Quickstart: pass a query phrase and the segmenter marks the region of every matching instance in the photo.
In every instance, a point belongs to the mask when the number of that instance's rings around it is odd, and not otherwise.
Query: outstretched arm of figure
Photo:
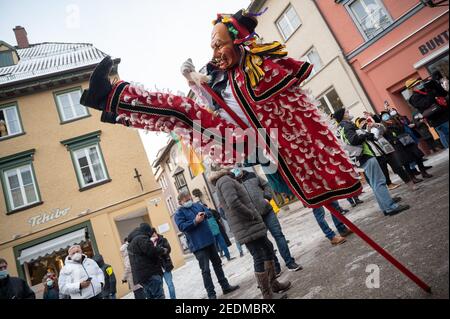
[[[120,82],[113,86],[106,104],[106,111],[117,117],[117,123],[150,131],[173,132],[183,137],[183,141],[190,141],[194,149],[202,149],[203,155],[210,155],[213,144],[215,148],[215,156],[228,159],[232,155],[235,160],[239,161],[242,154],[237,155],[234,150],[226,145],[243,143],[248,137],[235,131],[236,126],[219,117],[206,108],[198,104],[192,99],[167,93],[155,92],[149,92],[140,87],[124,82]],[[229,138],[234,131],[233,140],[226,140],[227,135]]]

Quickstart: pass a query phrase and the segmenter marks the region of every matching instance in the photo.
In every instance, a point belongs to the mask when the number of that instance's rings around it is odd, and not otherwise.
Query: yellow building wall
[[[1,101],[0,106],[16,100],[22,121],[23,130],[26,134],[5,140],[0,142],[0,158],[9,155],[36,148],[33,165],[43,204],[11,215],[6,215],[6,205],[4,196],[0,196],[0,245],[4,242],[12,239],[15,234],[23,234],[49,227],[73,218],[87,209],[93,211],[111,204],[142,193],[140,186],[134,176],[134,168],[138,168],[145,191],[149,191],[161,188],[156,182],[147,159],[145,151],[137,131],[118,125],[105,124],[99,121],[100,112],[89,108],[90,117],[73,122],[61,125],[52,90],[22,97],[15,100]],[[59,141],[87,134],[98,130],[102,131],[99,143],[108,172],[112,182],[80,192],[74,166],[69,152]],[[70,208],[68,214],[56,220],[45,223],[32,228],[28,222],[29,218],[45,212],[49,213],[56,208]],[[80,85],[69,85],[56,90],[62,90]],[[83,88],[87,87],[87,83],[83,83]]]

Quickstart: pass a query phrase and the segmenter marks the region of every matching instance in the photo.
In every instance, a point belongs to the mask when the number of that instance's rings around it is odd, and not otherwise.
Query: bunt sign
[[[425,43],[419,46],[419,50],[423,56],[424,56],[438,48],[443,45],[444,45],[449,42],[449,30],[447,30],[430,39]]]

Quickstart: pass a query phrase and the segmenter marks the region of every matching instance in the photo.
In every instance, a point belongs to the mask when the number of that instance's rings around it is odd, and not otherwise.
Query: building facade
[[[296,59],[307,61],[313,64],[314,68],[310,76],[303,84],[304,88],[311,91],[312,95],[321,103],[320,107],[325,113],[330,114],[342,107],[346,107],[354,114],[362,115],[364,111],[371,111],[372,107],[354,73],[348,64],[339,46],[322,17],[314,2],[309,0],[253,0],[249,7],[250,12],[257,12],[268,6],[268,11],[258,18],[258,24],[256,31],[261,38],[263,42],[280,41],[286,45],[289,56]]]
[[[448,1],[442,6],[429,6],[438,1],[402,0],[337,0],[335,1],[315,1],[328,24],[341,46],[347,59],[360,79],[377,111],[382,111],[385,100],[398,109],[400,113],[410,116],[412,110],[407,101],[409,94],[405,87],[405,81],[411,78],[427,79],[434,71],[439,71],[444,75],[448,77],[449,22]]]
[[[68,247],[76,243],[81,244],[87,256],[102,254],[106,262],[112,265],[116,273],[119,297],[128,292],[128,286],[120,282],[123,272],[123,262],[119,251],[123,240],[131,230],[142,222],[148,222],[167,238],[172,246],[172,258],[176,267],[184,265],[184,259],[173,224],[160,188],[155,179],[137,131],[118,126],[108,125],[100,122],[100,113],[95,110],[85,108],[78,103],[82,90],[88,87],[90,73],[105,54],[90,44],[80,43],[49,43],[29,44],[25,29],[16,26],[17,47],[0,41],[0,119],[2,126],[0,141],[0,176],[2,192],[0,198],[0,256],[8,261],[10,274],[25,279],[40,297],[43,291],[42,278],[48,270],[58,274],[64,263]],[[113,71],[115,78],[120,59],[114,59],[115,65]]]

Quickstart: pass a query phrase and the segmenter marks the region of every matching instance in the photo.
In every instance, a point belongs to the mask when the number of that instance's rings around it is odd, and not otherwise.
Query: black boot
[[[97,65],[92,74],[90,78],[89,85],[89,90],[84,90],[84,91],[80,99],[80,104],[89,107],[99,110],[105,110],[106,106],[107,98],[109,94],[112,89],[111,83],[109,79],[109,75],[111,71],[113,66],[113,62],[111,57],[107,56]]]
[[[111,112],[109,112],[103,111],[101,115],[101,122],[109,123],[114,124],[118,123],[116,121],[117,115]]]
[[[423,178],[431,178],[434,176],[430,174],[429,174],[424,170],[422,170],[421,173]]]

